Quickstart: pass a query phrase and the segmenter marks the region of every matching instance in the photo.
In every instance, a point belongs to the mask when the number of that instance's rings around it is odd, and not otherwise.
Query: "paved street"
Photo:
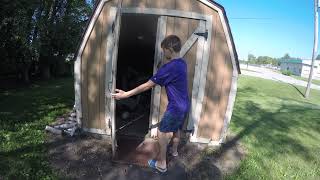
[[[305,81],[299,80],[289,76],[284,75],[267,68],[262,67],[258,67],[249,65],[249,66],[242,64],[240,65],[241,69],[241,73],[244,75],[252,76],[261,78],[268,79],[276,81],[279,81],[295,85],[307,87],[307,82]],[[320,90],[320,86],[318,85],[312,84],[311,87],[313,89]]]

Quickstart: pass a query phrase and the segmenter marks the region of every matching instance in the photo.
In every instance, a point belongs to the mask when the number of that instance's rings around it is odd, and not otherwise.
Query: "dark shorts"
[[[178,132],[176,131],[181,130],[184,123],[185,117],[186,117],[186,113],[176,114],[174,114],[170,112],[166,111],[164,114],[160,123],[159,130],[161,132]]]

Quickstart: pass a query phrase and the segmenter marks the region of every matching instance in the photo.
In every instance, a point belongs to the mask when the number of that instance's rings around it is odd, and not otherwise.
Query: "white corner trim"
[[[77,58],[75,62],[74,63],[74,81],[75,99],[75,104],[76,116],[77,122],[81,128],[82,125],[81,119],[82,117],[81,97],[81,64],[80,59]]]
[[[208,145],[209,146],[214,146],[214,147],[222,145],[221,144],[221,142],[219,141],[210,141]]]
[[[225,114],[223,128],[221,132],[219,142],[223,143],[225,140],[227,134],[228,126],[229,126],[232,115],[234,104],[236,96],[237,90],[237,82],[238,76],[233,76],[232,79],[230,91],[228,100],[227,109]]]
[[[207,144],[207,145],[212,147],[213,146],[220,146],[221,144],[221,142],[219,141],[214,141],[210,139],[198,137],[199,138],[190,138],[190,142],[195,143]]]
[[[190,140],[190,142],[196,143],[200,143],[209,144],[211,140],[211,139],[204,138],[198,137],[191,137]]]

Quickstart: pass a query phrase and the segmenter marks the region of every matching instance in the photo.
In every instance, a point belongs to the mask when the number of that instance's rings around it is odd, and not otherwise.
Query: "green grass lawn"
[[[72,78],[52,80],[46,82],[41,82],[33,84],[31,87],[15,89],[17,90],[0,91],[0,179],[55,179],[57,178],[50,168],[48,162],[46,155],[45,135],[44,130],[45,126],[54,120],[59,115],[71,110],[74,101],[73,82]]]
[[[241,76],[239,80],[238,91],[230,128],[236,139],[244,145],[248,153],[246,157],[241,163],[240,168],[233,175],[226,177],[230,179],[320,179],[320,91],[311,91],[310,100],[304,99],[301,92],[304,92],[304,88],[268,80],[245,76]],[[50,168],[46,154],[46,150],[44,127],[51,122],[59,115],[71,110],[73,103],[73,78],[37,83],[31,87],[14,90],[0,92],[0,179],[59,179]]]
[[[308,82],[308,78],[303,77],[299,76],[291,75],[292,77],[296,79],[301,80]],[[319,85],[320,85],[320,80],[312,79],[312,84]]]
[[[235,135],[235,139],[240,141],[244,145],[248,152],[246,158],[242,161],[239,169],[232,175],[227,177],[227,179],[320,179],[320,91],[316,91],[312,90],[309,100],[304,99],[301,92],[304,92],[304,88],[290,85],[273,81],[246,76],[239,77],[238,91],[230,128],[231,132]]]

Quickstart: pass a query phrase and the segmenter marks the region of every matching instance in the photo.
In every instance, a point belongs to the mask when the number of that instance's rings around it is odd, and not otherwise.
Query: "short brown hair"
[[[165,48],[171,50],[172,50],[177,53],[178,52],[180,52],[181,48],[181,41],[179,37],[175,35],[170,35],[166,37],[161,43],[161,48]]]

